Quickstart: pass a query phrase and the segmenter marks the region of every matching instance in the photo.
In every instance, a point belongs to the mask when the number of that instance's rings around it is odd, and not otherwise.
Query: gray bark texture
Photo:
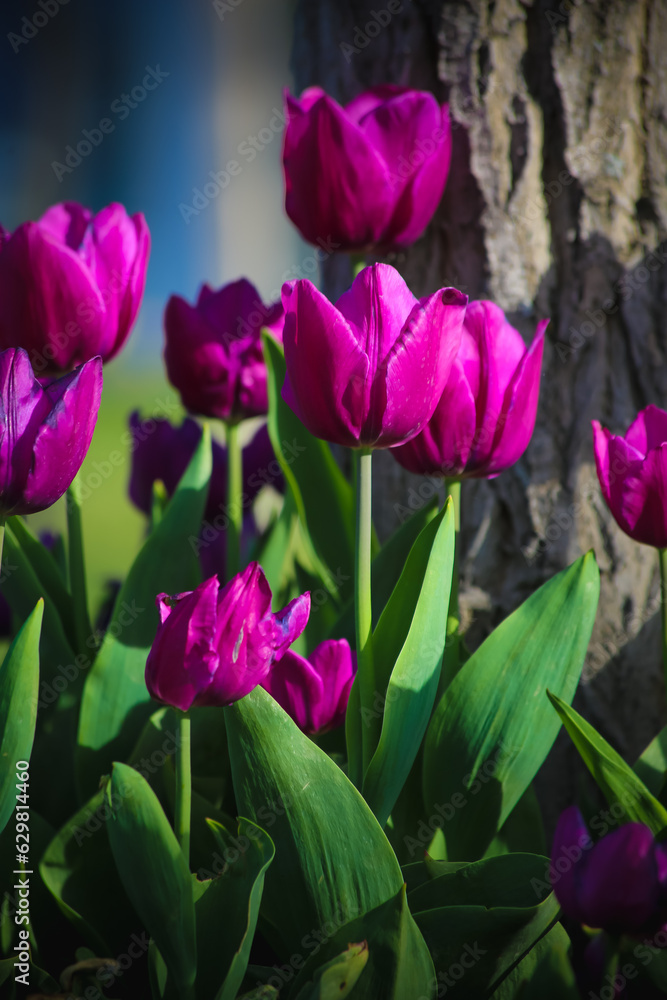
[[[602,572],[602,595],[576,706],[628,760],[633,761],[667,720],[661,662],[658,561],[655,550],[632,542],[618,529],[600,494],[593,457],[591,419],[598,419],[614,432],[624,432],[641,408],[651,403],[667,408],[667,0],[496,0],[406,0],[379,33],[366,27],[385,0],[303,0],[297,7],[293,65],[298,90],[317,83],[343,103],[370,85],[393,82],[430,90],[449,103],[454,126],[452,168],[440,209],[422,240],[392,260],[417,296],[453,284],[473,298],[492,298],[529,341],[539,318],[550,316],[537,422],[532,442],[521,462],[492,481],[466,481],[462,490],[462,607],[473,647],[543,582],[592,547]],[[382,538],[396,528],[404,511],[430,492],[426,481],[408,475],[387,453],[376,453],[374,516]],[[537,783],[550,828],[559,810],[575,797],[583,770],[567,738],[562,733]],[[326,292],[338,295],[350,280],[345,259],[327,262]]]

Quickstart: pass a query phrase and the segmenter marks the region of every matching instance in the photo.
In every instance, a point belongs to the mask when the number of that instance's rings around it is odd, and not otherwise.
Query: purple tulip
[[[192,418],[186,418],[180,427],[175,427],[166,418],[142,420],[136,410],[129,419],[132,442],[132,461],[129,488],[130,499],[145,515],[150,515],[154,483],[158,480],[163,482],[168,497],[172,496],[196,449],[201,437],[201,427]],[[243,473],[242,501],[249,507],[264,485],[271,485],[280,492],[284,491],[284,480],[281,468],[274,455],[266,425],[262,425],[242,451]],[[212,473],[204,518],[209,519],[225,511],[227,500],[227,449],[214,439],[212,449]]]
[[[179,296],[171,296],[164,316],[166,343],[164,355],[169,379],[180,393],[183,404],[190,412],[235,423],[245,418],[267,414],[268,408],[266,372],[260,336],[262,327],[268,327],[279,340],[282,332],[283,315],[280,303],[264,306],[258,293],[249,281],[242,279],[222,287],[216,292],[206,285],[202,287],[196,306],[192,306]]]
[[[305,628],[310,613],[310,594],[306,593],[295,599],[279,614],[271,614],[271,590],[260,566],[254,562],[221,589],[215,576],[203,582],[196,590],[171,597],[161,593],[156,599],[161,623],[147,660],[145,678],[151,696],[162,703],[187,711],[190,707],[204,705],[219,706],[232,704],[261,684],[275,659],[283,655]]]
[[[659,548],[667,547],[667,413],[652,404],[639,413],[624,437],[615,435],[593,420],[594,450],[598,477],[604,498],[615,519],[624,532],[636,541]]]
[[[143,214],[128,216],[122,204],[111,204],[95,215],[77,203],[69,202],[52,206],[38,222],[23,223],[11,236],[0,233],[0,348],[20,346],[28,350],[35,372],[64,372],[98,355],[106,362],[120,351],[130,333],[142,300],[150,247],[150,235]]]
[[[616,933],[641,934],[657,931],[667,921],[667,847],[656,842],[649,828],[638,822],[626,823],[593,845],[583,818],[577,806],[571,806],[562,813],[555,831],[551,862],[552,879],[555,893],[565,915],[582,924]]]
[[[411,245],[424,231],[440,202],[449,169],[451,154],[451,129],[447,104],[441,106],[431,93],[390,85],[375,87],[361,94],[343,108],[319,87],[308,88],[298,100],[285,92],[287,121],[284,139],[283,156],[286,190],[286,212],[306,240],[348,251]]]
[[[388,265],[377,264],[360,271],[352,286],[334,305],[306,279],[283,285],[285,316],[284,340],[287,375],[283,397],[312,434],[325,440],[350,447],[388,447],[405,442],[419,432],[431,416],[449,376],[459,345],[467,297],[454,289],[443,289],[419,301],[412,295],[398,272]]]
[[[520,334],[509,324],[500,308],[489,301],[475,301],[468,304],[459,352],[451,370],[451,374],[431,419],[422,432],[408,443],[391,452],[403,467],[414,473],[460,479],[472,477],[492,478],[517,461],[526,449],[533,433],[538,403],[544,335],[548,320],[539,323],[531,346],[527,349]]]
[[[356,658],[346,639],[336,640],[326,640],[316,647],[307,659],[291,651],[275,662],[262,685],[306,734],[324,733],[343,724],[350,692],[356,671]]]
[[[1,515],[33,513],[49,507],[64,494],[81,466],[90,445],[97,417],[102,387],[102,363],[100,358],[91,359],[72,373],[43,386],[34,375],[27,352],[20,348],[0,352],[0,511]]]

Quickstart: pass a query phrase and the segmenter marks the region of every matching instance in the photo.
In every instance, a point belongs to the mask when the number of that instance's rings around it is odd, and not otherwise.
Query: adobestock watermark
[[[14,52],[18,54],[22,47],[35,37],[41,29],[47,25],[58,13],[62,7],[68,4],[71,0],[37,0],[36,10],[29,16],[24,16],[21,20],[20,32],[9,32],[7,38]]]
[[[269,122],[254,135],[249,135],[238,144],[236,151],[238,158],[233,158],[227,161],[220,171],[209,171],[208,178],[202,186],[193,188],[193,197],[190,204],[179,202],[178,209],[185,223],[189,224],[193,216],[197,216],[230,185],[232,178],[240,175],[245,166],[253,162],[259,154],[271,144],[277,135],[281,135],[286,125],[287,115],[285,110],[274,107]]]
[[[58,181],[62,182],[65,176],[72,173],[95,149],[101,145],[105,137],[115,131],[117,122],[105,115],[92,129],[82,129],[82,138],[74,144],[69,144],[65,148],[64,162],[52,160],[51,167]],[[123,121],[171,74],[167,71],[161,70],[158,63],[155,67],[145,66],[146,72],[141,82],[133,87],[129,93],[123,93],[111,103],[109,110],[118,122]]]
[[[212,0],[212,5],[219,19],[223,21],[226,14],[232,12],[240,6],[243,2],[243,0]]]
[[[587,0],[561,0],[558,9],[545,11],[545,16],[549,24],[552,35],[556,36],[559,26],[568,24],[568,15],[577,8],[584,6]]]
[[[105,1000],[105,996],[97,985],[90,984],[83,989],[83,984],[79,986],[75,981],[80,977],[89,978],[93,973],[103,989],[109,989],[137,961],[147,954],[150,943],[150,938],[147,932],[139,933],[134,932],[131,936],[125,950],[115,958],[96,958],[85,959],[65,969],[60,977],[60,985],[69,994],[76,987],[75,995],[86,1000]]]
[[[305,964],[308,958],[317,954],[321,949],[341,928],[362,913],[355,904],[348,903],[339,907],[332,915],[331,919],[323,923],[320,927],[312,929],[302,937],[300,944],[306,954],[298,952],[292,955],[286,964],[272,966],[276,974],[267,979],[266,985],[282,991],[285,986],[292,981]]]
[[[199,868],[196,874],[199,881],[203,881],[213,879],[221,875],[231,866],[237,863],[242,856],[249,850],[254,840],[261,837],[262,833],[271,829],[278,818],[286,814],[293,804],[293,800],[289,794],[279,796],[277,800],[271,800],[257,809],[256,821],[261,827],[251,822],[244,821],[244,827],[248,835],[243,833],[236,837],[226,831],[226,837],[228,844],[220,855],[216,850],[211,859],[211,868],[203,867]]]
[[[432,992],[427,996],[422,995],[418,1000],[430,1000],[434,997],[441,998],[445,996],[464,979],[466,972],[472,969],[477,963],[482,958],[487,954],[486,950],[481,948],[476,940],[473,944],[465,944],[458,960],[454,962],[444,971],[440,970],[430,984]]]
[[[461,781],[464,791],[455,791],[446,802],[434,805],[432,815],[426,820],[420,820],[415,836],[406,835],[402,840],[412,859],[417,852],[423,853],[428,847],[437,831],[444,828],[445,824],[453,819],[455,815],[467,805],[471,798],[477,795],[495,776],[501,765],[507,766],[518,754],[522,748],[508,745],[501,739],[494,754],[486,760],[475,770],[465,775]]]
[[[361,52],[380,34],[382,30],[390,24],[395,15],[404,10],[403,0],[389,0],[385,7],[378,10],[371,10],[369,19],[363,26],[355,25],[352,43],[348,42],[340,42],[339,47],[347,63],[351,62],[353,56]]]

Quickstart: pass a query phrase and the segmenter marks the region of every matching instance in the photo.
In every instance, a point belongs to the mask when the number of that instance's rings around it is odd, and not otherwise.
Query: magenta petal
[[[618,490],[612,487],[611,496],[614,507],[611,508],[620,525],[637,541],[659,548],[667,548],[667,441],[649,451],[640,468],[633,464],[622,479]],[[618,457],[620,450],[617,446],[618,439],[615,439],[609,450]],[[612,459],[612,470],[615,463]]]
[[[225,419],[230,415],[233,404],[234,376],[228,352],[199,311],[179,296],[172,296],[168,302],[165,313],[166,342],[164,356],[169,380],[178,389],[185,407],[192,412]]]
[[[298,654],[288,651],[275,662],[262,685],[290,716],[301,730],[309,735],[317,731],[318,726],[314,723],[313,716],[317,711],[323,697],[323,681],[308,660]]]
[[[659,890],[652,832],[641,823],[628,823],[604,837],[592,848],[579,879],[578,896],[585,923],[593,927],[604,927],[628,932],[640,931],[654,913],[658,900]]]
[[[345,107],[345,112],[354,122],[361,123],[365,117],[389,100],[406,93],[414,93],[411,88],[392,84],[384,84],[370,88],[353,98]]]
[[[39,428],[35,439],[32,467],[26,481],[22,500],[15,508],[14,513],[28,513],[45,509],[62,496],[76,475],[89,449],[97,418],[102,388],[102,358],[94,358],[46,390],[47,394],[57,394],[57,401]]]
[[[200,585],[195,591],[169,599],[162,595],[159,607],[162,621],[147,660],[145,676],[146,685],[152,697],[161,702],[186,711],[194,704],[202,704],[201,700],[218,668],[218,658],[212,640],[215,631],[218,585],[217,577],[213,577]]]
[[[571,806],[561,813],[554,835],[551,857],[551,868],[555,894],[565,914],[580,923],[585,923],[585,915],[579,901],[578,888],[578,876],[581,872],[581,866],[588,850],[592,850],[591,839],[582,815],[576,806]]]
[[[403,443],[416,435],[426,424],[432,415],[441,397],[448,379],[460,344],[462,323],[465,315],[467,297],[454,289],[444,289],[423,300],[414,307],[386,360],[386,406],[381,418],[381,427],[376,422],[367,438],[375,437],[376,446],[387,447]],[[379,407],[373,411],[373,418],[377,419]]]
[[[400,274],[392,266],[377,263],[360,270],[350,289],[337,300],[335,308],[348,322],[359,345],[368,358],[370,374],[374,374],[381,366],[418,301],[412,294]]]
[[[316,100],[305,112],[288,100],[289,119],[285,132],[283,154],[286,188],[286,212],[307,240],[314,244],[320,239],[334,242],[343,250],[362,248],[376,243],[386,226],[392,207],[391,186],[386,165],[362,130],[335,101],[325,95]]]
[[[667,440],[667,412],[651,404],[639,413],[625,435],[626,444],[633,448],[644,457],[649,450],[657,447]]]
[[[35,378],[26,352],[21,349],[9,349],[0,353],[0,485],[1,507],[3,514],[14,510],[22,502],[26,482],[32,467],[34,443],[41,424],[50,411],[51,405],[48,397]]]
[[[280,612],[274,615],[274,634],[273,639],[276,658],[282,656],[293,642],[302,634],[308,622],[311,605],[310,593],[306,592],[294,599]]]
[[[312,715],[314,732],[320,732],[340,726],[344,721],[349,695],[356,671],[356,658],[346,639],[340,640],[325,640],[316,647],[310,655],[309,661],[322,683],[322,694],[319,703],[314,701]]]
[[[92,212],[77,202],[67,202],[51,206],[41,217],[38,223],[39,229],[50,235],[56,242],[64,244],[76,252],[80,247],[92,218]]]
[[[337,308],[307,280],[300,280],[283,287],[283,302],[285,310],[284,344],[287,375],[292,393],[298,404],[297,414],[313,435],[352,447],[356,446],[364,413],[364,398],[367,391],[368,359],[357,341],[355,334]]]

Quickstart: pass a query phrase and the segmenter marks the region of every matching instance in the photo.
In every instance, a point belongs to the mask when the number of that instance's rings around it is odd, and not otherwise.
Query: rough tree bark
[[[393,261],[419,296],[449,283],[474,298],[493,298],[529,340],[539,317],[551,316],[536,430],[524,459],[494,481],[469,481],[463,485],[463,604],[475,644],[539,585],[589,548],[594,548],[602,573],[602,599],[576,705],[627,758],[633,761],[665,722],[660,640],[656,551],[632,542],[615,525],[600,494],[594,467],[590,421],[596,418],[616,432],[624,432],[638,410],[649,403],[667,407],[667,115],[667,0],[444,0],[407,0],[379,33],[365,27],[386,4],[378,0],[301,0],[297,10],[293,65],[298,89],[318,83],[343,103],[369,85],[390,81],[428,89],[449,102],[455,127],[452,169],[440,210],[423,239]],[[392,531],[424,482],[407,474],[385,453],[377,463],[375,517],[382,536]],[[579,769],[567,739],[561,736],[537,784],[549,821],[573,795]],[[339,292],[350,276],[344,262],[332,260],[325,275],[326,291]]]

